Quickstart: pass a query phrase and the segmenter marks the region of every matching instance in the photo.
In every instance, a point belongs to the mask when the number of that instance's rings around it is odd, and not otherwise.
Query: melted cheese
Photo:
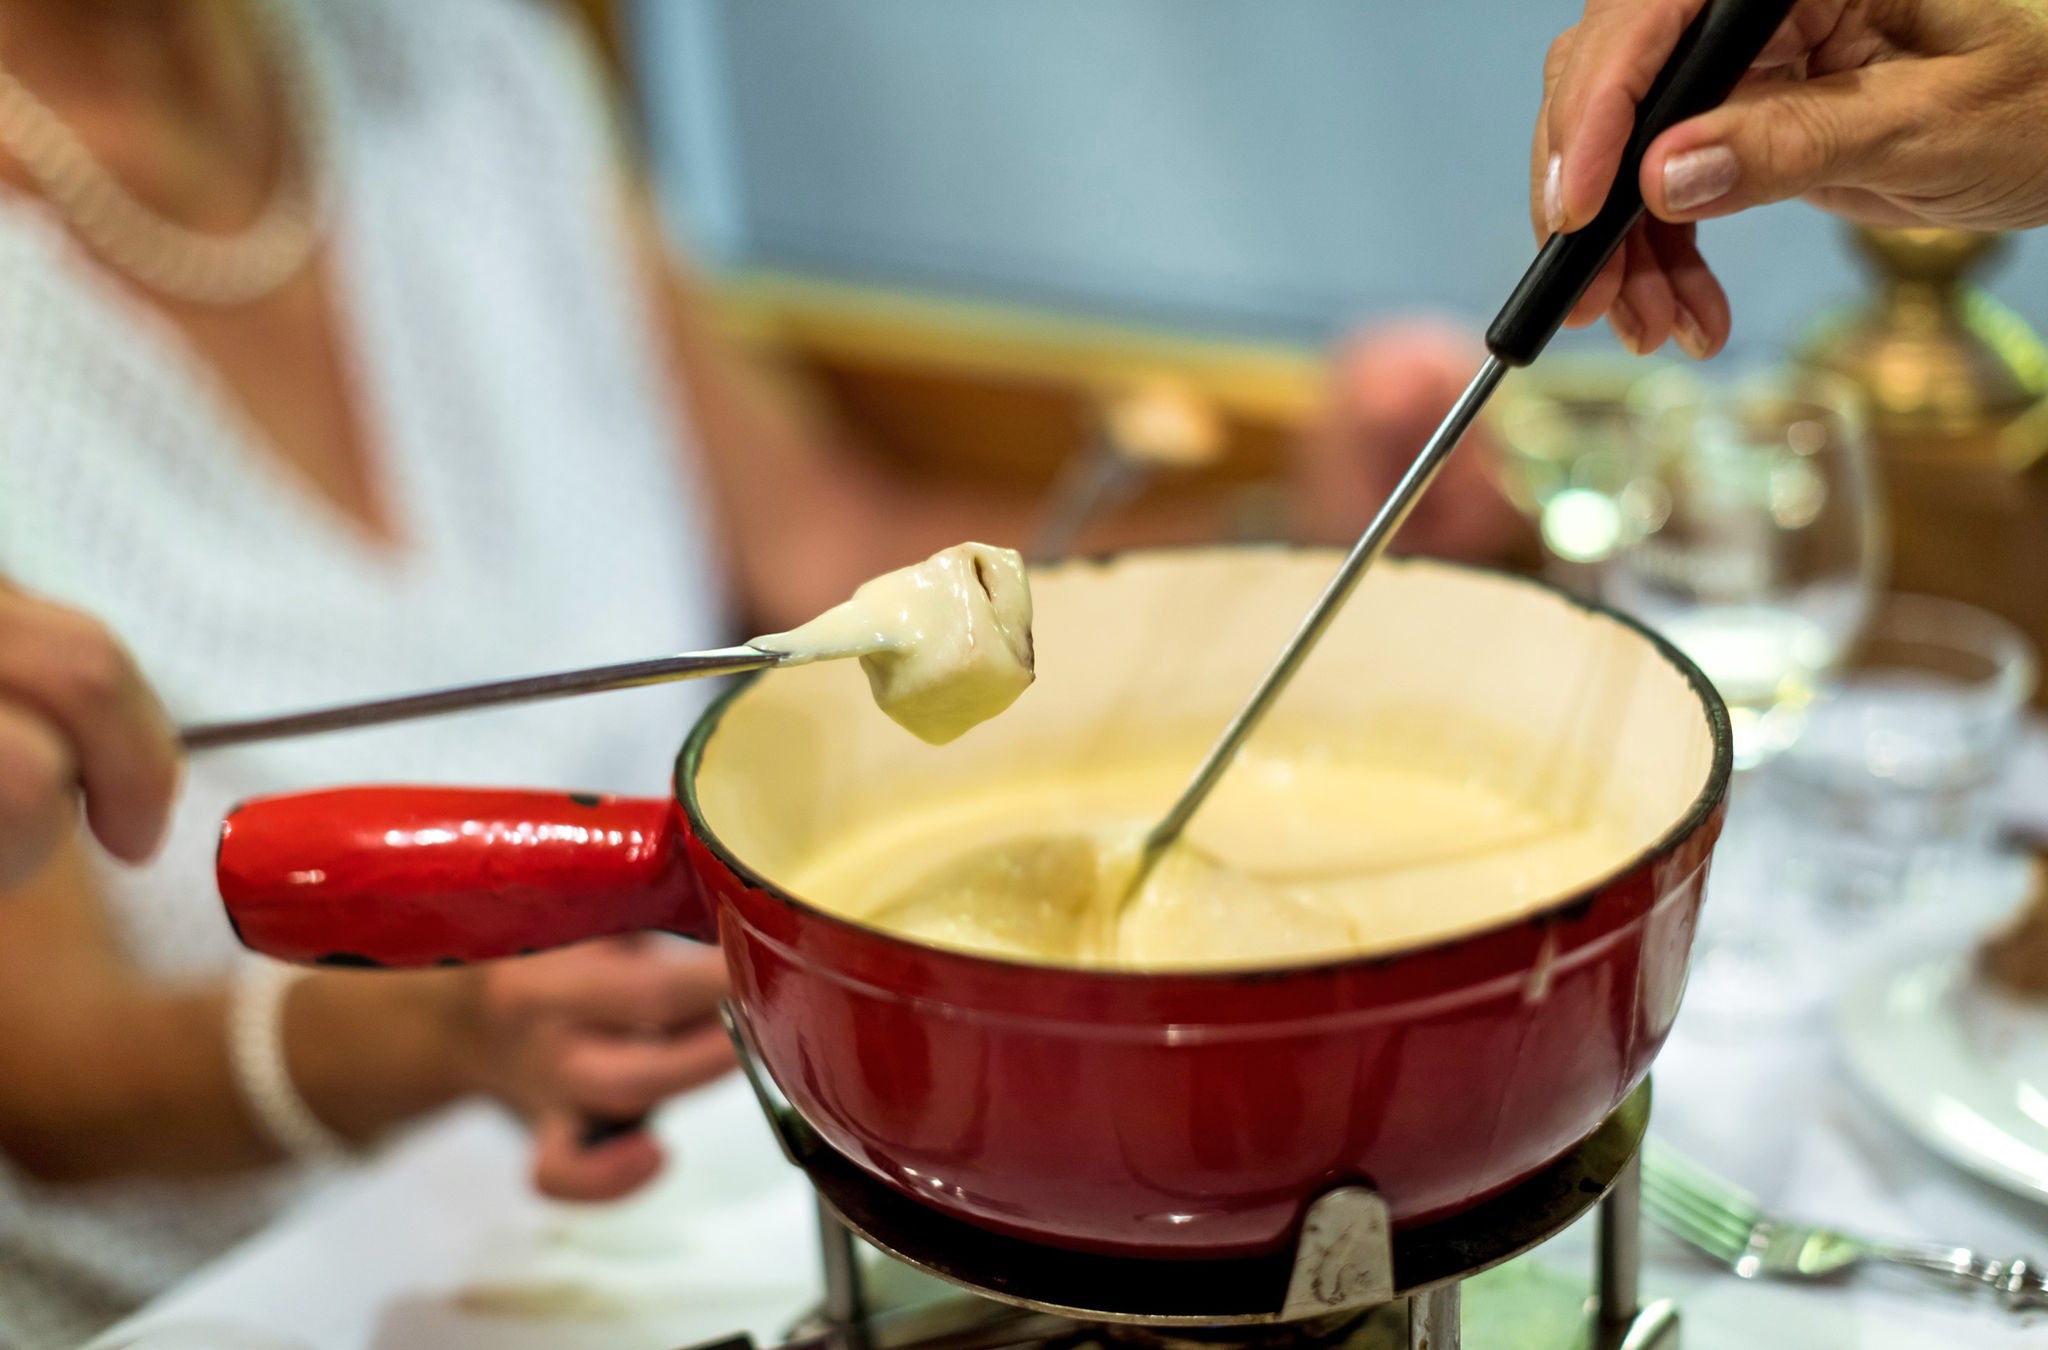
[[[969,542],[943,551],[922,563],[878,577],[862,585],[850,600],[793,631],[754,638],[749,645],[785,655],[785,665],[858,656],[879,707],[894,720],[929,743],[944,744],[1008,708],[1034,679],[1031,596],[1023,562],[1017,552]]]
[[[1191,829],[1127,905],[1118,904],[1144,832],[1184,783],[1188,761],[1180,757],[1071,780],[1002,783],[860,827],[828,842],[791,881],[798,894],[845,917],[937,945],[1043,962],[1145,969],[1285,964],[1422,945],[1528,912],[1608,873],[1631,852],[1621,832],[1603,821],[1563,821],[1478,783],[1400,764],[1315,758],[1279,759],[1251,755],[1237,763]]]

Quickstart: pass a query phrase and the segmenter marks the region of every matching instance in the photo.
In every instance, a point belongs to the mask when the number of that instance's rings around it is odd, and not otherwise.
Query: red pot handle
[[[688,868],[679,813],[670,801],[559,792],[460,788],[356,787],[258,799],[237,806],[222,823],[216,873],[227,916],[245,947],[285,961],[342,966],[423,967],[501,958],[631,931],[667,930],[705,941],[715,941],[715,922]]]

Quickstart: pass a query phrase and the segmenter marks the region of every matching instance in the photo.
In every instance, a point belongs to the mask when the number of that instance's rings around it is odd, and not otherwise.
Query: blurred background
[[[1216,0],[957,5],[931,0],[825,0],[798,7],[701,0],[585,2],[639,119],[638,139],[675,236],[713,277],[728,325],[814,390],[880,451],[917,470],[1043,490],[1133,382],[1164,376],[1221,421],[1223,452],[1204,472],[1153,483],[1162,496],[1231,493],[1246,533],[1276,532],[1258,500],[1330,382],[1323,352],[1362,322],[1425,313],[1479,332],[1529,261],[1527,119],[1541,92],[1529,57],[1578,16],[1575,0],[1368,6],[1316,0],[1276,8]],[[1799,203],[1703,225],[1703,247],[1731,295],[1737,332],[1713,379],[1792,358],[1848,376],[1872,411],[1872,533],[1862,585],[1935,592],[1986,606],[2048,638],[2048,601],[2035,584],[2048,515],[2040,458],[2048,358],[2030,323],[2048,319],[2048,238],[1866,239]],[[1643,469],[1602,459],[1584,423],[1585,399],[1610,411],[1650,362],[1629,362],[1605,326],[1561,336],[1554,359],[1522,386],[1568,383],[1578,411],[1518,436],[1515,388],[1492,410],[1507,493],[1539,529],[1553,579],[1599,591],[1591,571],[1628,540],[1621,486]]]
[[[1044,0],[1028,6],[947,4],[942,0],[820,0],[801,6],[748,5],[742,0],[655,0],[611,8],[633,31],[631,74],[641,93],[654,168],[672,218],[701,258],[726,269],[776,269],[848,281],[1045,305],[1232,336],[1321,343],[1363,314],[1426,307],[1484,322],[1526,265],[1532,248],[1526,205],[1527,119],[1540,95],[1529,57],[1578,16],[1574,0],[1448,0],[1420,7],[1313,0],[1274,8],[1217,0]],[[1860,279],[1837,226],[1809,208],[1788,206],[1706,226],[1705,246],[1729,287],[1744,345],[1793,340],[1823,307],[1855,296]],[[2025,313],[2048,314],[2048,240],[2034,237],[2015,250],[2000,291]]]

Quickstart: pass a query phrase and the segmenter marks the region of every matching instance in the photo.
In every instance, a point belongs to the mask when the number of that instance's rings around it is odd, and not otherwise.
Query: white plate
[[[1848,1061],[1857,1080],[1911,1133],[1943,1157],[1991,1183],[2048,1204],[2048,1001],[2023,1001],[2005,995],[1977,977],[1971,951],[1887,966],[1853,983],[1840,1004],[1839,1025]]]

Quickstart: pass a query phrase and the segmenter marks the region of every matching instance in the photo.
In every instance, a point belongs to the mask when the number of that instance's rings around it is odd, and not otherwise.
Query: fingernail
[[[1641,323],[1626,300],[1617,298],[1609,307],[1608,316],[1610,324],[1631,354],[1641,355]]]
[[[1694,316],[1684,306],[1679,306],[1674,316],[1674,338],[1682,350],[1694,359],[1706,359],[1710,350],[1710,343]]]
[[[1562,171],[1561,154],[1553,153],[1548,160],[1543,192],[1543,207],[1546,226],[1553,235],[1563,229],[1564,215],[1562,197]]]
[[[1690,211],[1708,204],[1725,195],[1735,186],[1738,175],[1738,164],[1734,152],[1726,146],[1710,146],[1675,155],[1665,161],[1664,184],[1667,210],[1677,212]]]

